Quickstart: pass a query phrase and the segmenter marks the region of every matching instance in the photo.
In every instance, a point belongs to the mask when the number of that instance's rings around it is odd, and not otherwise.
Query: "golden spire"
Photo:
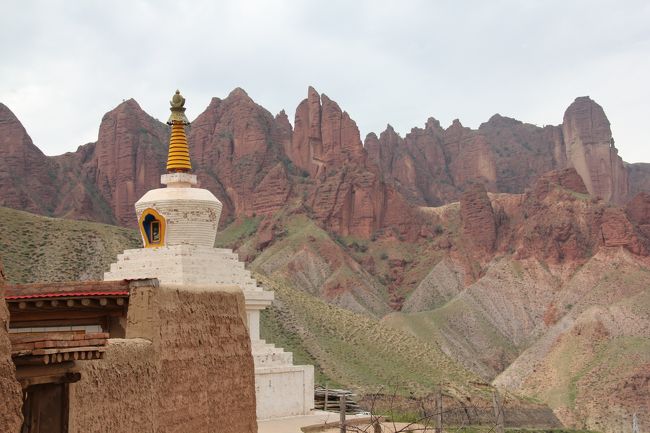
[[[168,172],[186,172],[191,170],[191,166],[188,142],[185,132],[185,126],[190,124],[185,114],[185,98],[181,95],[178,89],[170,102],[171,106],[171,114],[167,122],[172,127],[170,139],[167,166]]]

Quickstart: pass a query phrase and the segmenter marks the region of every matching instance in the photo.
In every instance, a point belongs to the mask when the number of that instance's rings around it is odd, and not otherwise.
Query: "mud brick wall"
[[[22,395],[21,388],[15,377],[15,368],[11,358],[11,345],[7,333],[9,319],[9,315],[4,296],[4,290],[2,276],[2,265],[0,261],[0,432],[13,433],[18,433],[22,424]]]
[[[129,304],[126,334],[125,340],[110,340],[106,358],[98,362],[83,362],[81,381],[72,386],[70,405],[70,433],[93,432],[106,432],[205,433],[217,431],[227,433],[257,433],[254,382],[254,370],[249,338],[245,323],[245,309],[243,294],[235,288],[190,289],[170,286],[161,288],[145,287],[134,289]]]
[[[69,433],[104,432],[119,433],[153,433],[158,430],[153,406],[159,397],[155,390],[157,368],[152,342],[144,339],[110,339],[104,359],[100,360],[77,362],[81,372],[82,381],[70,385],[69,426]]]

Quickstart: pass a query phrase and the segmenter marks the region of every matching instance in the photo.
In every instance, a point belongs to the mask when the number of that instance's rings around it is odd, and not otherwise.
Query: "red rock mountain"
[[[480,181],[491,192],[521,193],[542,174],[553,169],[574,167],[583,179],[590,194],[621,205],[627,199],[629,190],[628,171],[614,146],[609,123],[601,107],[588,97],[579,97],[566,109],[563,125],[539,127],[498,115],[494,116],[476,130],[465,128],[457,119],[444,131],[435,119],[430,118],[423,129],[414,128],[402,140],[390,126],[378,138],[372,133],[365,140],[371,159],[381,166],[386,176],[394,181],[400,191],[413,200],[430,206],[456,200],[469,182]],[[636,182],[641,183],[647,176],[643,173]]]
[[[389,228],[399,235],[418,235],[417,206],[431,206],[458,200],[470,184],[482,183],[489,192],[519,193],[532,186],[535,180],[548,170],[575,167],[589,193],[615,203],[624,203],[630,194],[645,190],[650,184],[650,171],[637,164],[624,165],[613,144],[609,123],[601,107],[587,97],[577,98],[565,113],[563,125],[541,128],[497,115],[475,130],[465,127],[457,120],[445,130],[431,117],[423,128],[414,128],[403,139],[390,126],[378,136],[369,133],[363,146],[355,121],[333,101],[310,87],[306,98],[297,106],[293,129],[284,111],[275,116],[254,102],[242,89],[235,89],[226,99],[215,98],[188,128],[194,167],[202,185],[213,191],[224,202],[224,224],[240,215],[269,214],[287,206],[311,216],[331,232],[368,237],[376,231]],[[127,100],[105,115],[101,121],[97,142],[78,147],[77,151],[54,157],[45,156],[35,147],[19,121],[5,105],[0,105],[0,146],[6,156],[0,163],[0,201],[2,205],[48,215],[92,220],[134,226],[133,204],[146,190],[159,186],[159,175],[164,169],[168,132],[167,126],[147,115],[134,100]]]
[[[237,215],[265,214],[276,211],[286,203],[292,188],[283,159],[283,148],[286,142],[291,141],[291,128],[283,112],[276,117],[254,102],[243,90],[238,88],[232,91],[226,99],[213,98],[206,110],[198,116],[189,128],[189,139],[191,147],[191,156],[202,186],[211,190],[224,202],[224,219],[227,220]]]
[[[0,149],[2,153],[0,160],[0,205],[42,214],[54,214],[57,205],[56,196],[56,177],[59,169],[56,164],[36,147],[22,125],[13,113],[4,105],[0,103]]]

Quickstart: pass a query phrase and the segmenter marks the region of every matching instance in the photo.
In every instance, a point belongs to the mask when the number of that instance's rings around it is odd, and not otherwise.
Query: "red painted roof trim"
[[[90,297],[113,296],[129,296],[129,291],[94,291],[92,292],[68,292],[46,293],[23,295],[5,296],[5,300],[33,299],[43,298],[60,297]]]

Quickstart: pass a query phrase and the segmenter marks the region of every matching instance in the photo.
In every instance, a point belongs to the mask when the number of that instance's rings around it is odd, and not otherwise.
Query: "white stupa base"
[[[314,405],[314,370],[312,365],[288,365],[286,366],[255,368],[255,382],[257,409],[257,419],[262,420],[292,416],[306,415],[310,413]]]
[[[260,339],[259,331],[260,311],[270,305],[274,298],[274,292],[263,290],[251,276],[244,264],[232,250],[193,245],[174,245],[162,247],[125,250],[111,266],[109,271],[104,274],[104,280],[111,280],[157,278],[161,284],[169,284],[206,289],[215,286],[237,286],[242,289],[246,302],[246,310],[253,357],[255,368],[255,377],[257,412],[258,419],[266,419],[309,414],[314,405],[314,366],[307,365],[297,366],[293,365],[293,354]]]

